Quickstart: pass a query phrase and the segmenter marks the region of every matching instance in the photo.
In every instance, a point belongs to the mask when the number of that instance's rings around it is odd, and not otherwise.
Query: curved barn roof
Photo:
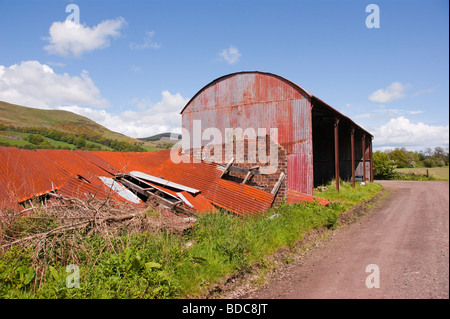
[[[266,72],[256,71],[242,71],[240,72],[232,73],[218,78],[214,80],[206,85],[195,94],[184,107],[179,114],[183,114],[190,104],[203,92],[210,87],[220,82],[232,77],[248,74],[258,74],[267,76],[275,78],[286,84],[290,86],[295,90],[299,92],[300,94],[309,98],[312,105],[319,105],[333,113],[341,119],[345,119],[354,126],[358,128],[364,132],[369,136],[373,137],[373,135],[368,132],[353,121],[352,120],[335,109],[322,100],[312,94],[300,86],[278,75]]]

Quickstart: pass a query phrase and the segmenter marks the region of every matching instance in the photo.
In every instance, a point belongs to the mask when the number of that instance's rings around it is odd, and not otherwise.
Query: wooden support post
[[[366,166],[365,161],[366,145],[365,147],[366,136],[367,135],[363,134],[362,141],[362,151],[363,169],[363,182],[366,182]]]
[[[339,125],[339,118],[336,118],[334,124],[334,138],[335,158],[335,172],[336,186],[336,190],[339,191]]]
[[[250,170],[249,170],[247,174],[242,183],[245,184],[247,183],[245,182],[247,182],[249,178],[252,173]]]
[[[254,171],[260,168],[258,167],[260,166],[253,166],[255,167],[251,167],[248,171],[246,176],[243,182],[241,183],[245,184],[246,184],[246,183],[252,174],[253,175],[254,175]]]
[[[154,188],[143,188],[135,184],[134,183],[123,178],[116,178],[116,180],[128,188],[139,194],[146,196],[147,196],[147,191],[152,190],[154,190]]]
[[[352,170],[352,187],[355,188],[355,148],[354,141],[355,133],[355,129],[353,126],[351,129],[351,152]]]
[[[373,182],[373,162],[372,145],[372,141],[371,139],[369,146],[370,166],[370,181]]]
[[[225,168],[225,169],[221,175],[220,177],[221,177],[227,173],[234,161],[234,158],[232,158],[229,162]]]
[[[284,180],[285,176],[284,172],[281,172],[281,173],[278,180],[277,181],[273,188],[271,192],[271,194],[275,195],[278,191],[280,187],[283,180]]]

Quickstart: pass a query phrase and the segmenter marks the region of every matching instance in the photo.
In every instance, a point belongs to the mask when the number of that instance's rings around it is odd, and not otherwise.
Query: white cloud
[[[125,111],[119,114],[111,114],[103,110],[74,106],[67,106],[59,108],[70,111],[89,118],[113,131],[121,133],[134,138],[146,137],[165,132],[170,132],[181,133],[181,116],[180,111],[189,100],[182,97],[179,93],[173,94],[166,90],[162,92],[162,100],[153,104],[147,99],[134,99],[131,101],[139,107],[140,111]]]
[[[66,65],[65,63],[57,62],[47,61],[46,64],[50,66],[59,67],[65,67]]]
[[[15,104],[32,107],[49,109],[57,107],[61,105],[88,105],[96,107],[108,107],[108,101],[102,97],[99,90],[95,85],[89,76],[87,71],[83,71],[80,76],[71,76],[66,73],[62,74],[58,74],[48,65],[39,63],[38,61],[24,61],[19,64],[15,64],[8,67],[0,65],[0,100]]]
[[[371,94],[370,93],[369,100],[380,103],[386,103],[406,97],[404,92],[409,86],[409,84],[403,84],[399,82],[393,82],[390,86],[385,89],[379,89]]]
[[[110,37],[116,37],[120,35],[120,30],[126,23],[125,19],[121,17],[113,20],[106,20],[91,28],[87,26],[75,23],[71,20],[67,20],[63,22],[54,22],[49,29],[49,38],[44,38],[51,43],[43,48],[49,53],[66,57],[67,57],[72,55],[79,58],[83,53],[108,47],[110,44]]]
[[[132,99],[131,103],[137,107],[138,111],[125,111],[119,114],[112,114],[101,108],[108,107],[108,101],[102,97],[99,90],[88,75],[87,71],[83,71],[80,76],[71,76],[66,73],[57,75],[48,65],[42,64],[37,61],[27,61],[7,67],[0,65],[0,100],[25,106],[46,109],[57,109],[70,111],[89,118],[113,131],[121,133],[131,137],[145,137],[164,132],[170,132],[181,133],[181,117],[180,112],[189,100],[182,97],[179,93],[173,94],[166,90],[161,92],[161,100],[153,104],[148,98]]]
[[[445,126],[434,126],[421,123],[413,123],[408,119],[402,116],[390,119],[388,123],[379,127],[373,132],[374,138],[374,147],[379,148],[385,148],[402,147],[419,149],[421,148],[439,146],[449,146],[449,125]]]
[[[137,50],[141,50],[149,48],[158,49],[161,47],[161,44],[157,43],[153,41],[153,37],[155,36],[155,32],[153,31],[149,31],[151,32],[147,32],[145,37],[144,38],[144,42],[141,44],[137,44],[133,42],[130,43],[130,48],[133,49]]]
[[[415,115],[424,113],[424,111],[420,110],[408,110],[392,108],[379,108],[381,109],[376,109],[371,112],[367,113],[363,113],[353,116],[354,119],[369,119],[378,120],[389,119],[405,115]]]
[[[227,49],[222,50],[219,54],[219,56],[229,64],[231,65],[237,63],[240,59],[241,55],[238,49],[235,47],[231,45],[229,45],[231,46]]]
[[[413,96],[417,96],[425,94],[430,94],[434,92],[435,90],[435,88],[428,88],[430,89],[426,89],[420,90],[414,93]]]

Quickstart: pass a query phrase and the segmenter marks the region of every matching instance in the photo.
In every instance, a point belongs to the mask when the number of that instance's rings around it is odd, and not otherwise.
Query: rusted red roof
[[[213,204],[238,214],[253,213],[268,210],[275,197],[271,194],[248,185],[237,183],[219,178],[222,172],[218,169],[216,164],[200,163],[183,163],[175,164],[170,158],[170,150],[144,153],[131,153],[54,150],[41,150],[35,151],[6,147],[0,147],[0,166],[2,173],[0,177],[0,197],[5,204],[7,199],[12,198],[14,203],[19,203],[40,195],[55,191],[67,196],[78,197],[84,199],[91,194],[101,198],[111,197],[123,201],[127,201],[115,194],[101,181],[98,177],[112,177],[118,173],[128,173],[132,171],[138,171],[176,183],[200,190],[201,194],[193,195],[187,193],[186,197],[198,212],[210,211]],[[176,190],[165,190],[176,195]]]
[[[48,159],[38,152],[30,150],[23,150],[15,148],[5,147],[0,147],[0,180],[3,189],[1,196],[2,200],[6,198],[14,198],[16,202],[22,202],[32,197],[42,195],[52,191],[62,186],[69,178],[70,174],[52,161]]]
[[[292,204],[300,202],[312,202],[316,201],[322,205],[326,206],[327,205],[331,203],[331,202],[325,199],[317,197],[302,193],[291,190],[288,190],[288,194],[287,201],[286,201],[288,204]]]
[[[212,212],[216,210],[209,200],[208,200],[200,193],[193,195],[185,191],[180,192],[186,200],[193,206],[197,212],[201,213],[205,213]]]

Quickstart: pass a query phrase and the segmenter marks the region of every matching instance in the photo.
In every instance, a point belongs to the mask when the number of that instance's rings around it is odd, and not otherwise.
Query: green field
[[[429,175],[429,176],[433,176],[437,178],[438,179],[449,180],[449,168],[448,166],[446,167],[424,168],[406,168],[396,169],[395,172],[396,172],[403,175],[427,175],[427,170]]]

